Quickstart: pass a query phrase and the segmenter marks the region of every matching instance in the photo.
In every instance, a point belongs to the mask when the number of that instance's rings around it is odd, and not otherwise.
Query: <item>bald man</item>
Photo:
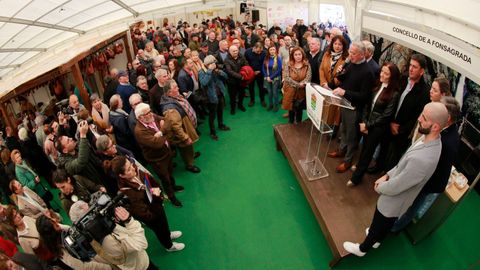
[[[440,133],[447,124],[449,114],[444,104],[436,102],[426,104],[418,120],[418,132],[424,135],[409,148],[400,160],[397,166],[376,181],[374,188],[376,192],[380,194],[373,219],[370,228],[366,228],[367,236],[362,244],[349,242],[344,242],[343,245],[345,250],[355,255],[360,257],[364,256],[369,249],[378,247],[380,242],[385,238],[393,226],[398,217],[402,216],[412,204],[416,197],[433,174],[438,163],[442,148]]]
[[[244,56],[240,55],[238,47],[232,44],[229,49],[229,53],[224,63],[225,65],[225,70],[228,75],[227,83],[228,87],[228,91],[230,98],[231,114],[234,115],[238,104],[238,109],[244,112],[247,111],[243,105],[243,101],[245,92],[245,87],[242,86],[242,82],[244,79],[240,73],[241,67],[248,65],[248,63]]]

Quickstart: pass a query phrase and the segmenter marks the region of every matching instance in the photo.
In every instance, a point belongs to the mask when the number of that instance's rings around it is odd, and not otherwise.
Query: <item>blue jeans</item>
[[[267,80],[264,81],[264,85],[266,89],[268,94],[268,99],[270,107],[271,106],[278,106],[279,102],[279,94],[280,84],[280,80],[279,78],[275,78],[272,82],[268,82]]]

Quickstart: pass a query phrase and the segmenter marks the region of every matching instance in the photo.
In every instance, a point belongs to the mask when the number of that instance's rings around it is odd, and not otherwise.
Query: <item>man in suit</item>
[[[378,80],[380,73],[380,67],[376,61],[373,58],[372,59],[375,48],[373,44],[369,41],[368,40],[364,40],[362,41],[365,46],[366,50],[365,58],[367,63],[371,69],[376,79]]]
[[[405,213],[428,180],[433,174],[438,162],[442,148],[440,137],[440,133],[447,123],[448,117],[448,111],[443,103],[433,102],[427,104],[418,118],[419,125],[418,132],[425,135],[409,148],[396,167],[377,180],[374,187],[375,191],[380,194],[373,219],[369,229],[367,227],[367,236],[362,244],[349,242],[344,242],[343,246],[345,250],[359,257],[364,256],[369,249],[378,247],[379,243],[385,238],[391,229],[398,217]]]
[[[400,96],[399,101],[394,112],[392,120],[390,124],[391,138],[389,148],[381,150],[383,151],[387,150],[388,152],[386,160],[387,164],[381,164],[382,160],[377,161],[378,170],[384,169],[387,171],[394,167],[398,162],[409,146],[411,142],[410,136],[416,124],[416,120],[420,114],[423,108],[430,100],[429,91],[430,87],[425,81],[423,77],[426,64],[426,60],[424,56],[419,54],[415,54],[411,57],[409,69],[409,76],[407,80],[403,80],[403,85],[401,84],[400,89],[404,89]]]
[[[175,180],[173,176],[173,170],[172,153],[164,132],[171,127],[167,127],[168,122],[164,122],[163,117],[153,114],[150,108],[150,106],[144,103],[139,103],[135,109],[135,114],[137,118],[137,123],[135,127],[135,136],[142,150],[145,159],[151,166],[162,182],[162,186],[171,202],[175,207],[181,207],[182,203],[177,199],[174,192],[183,191],[183,187],[175,184]]]
[[[323,55],[323,54],[320,50],[321,43],[319,38],[311,38],[308,43],[309,48],[309,52],[307,52],[307,58],[309,62],[311,67],[312,75],[311,82],[313,83],[320,84],[320,75],[319,70],[321,63]]]

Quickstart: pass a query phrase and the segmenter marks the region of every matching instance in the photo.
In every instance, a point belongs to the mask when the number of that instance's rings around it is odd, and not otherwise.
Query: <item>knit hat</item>
[[[216,58],[212,55],[209,55],[205,57],[204,61],[204,65],[207,66],[213,63],[216,63],[217,62]]]

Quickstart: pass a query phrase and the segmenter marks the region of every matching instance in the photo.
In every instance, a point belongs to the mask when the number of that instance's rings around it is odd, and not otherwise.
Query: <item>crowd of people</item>
[[[137,56],[124,70],[111,69],[102,98],[97,94],[92,94],[88,102],[73,94],[69,96],[68,105],[49,117],[30,110],[15,134],[13,127],[6,127],[6,138],[2,141],[1,168],[2,192],[11,204],[0,206],[1,248],[6,255],[0,261],[0,265],[55,265],[67,269],[157,269],[145,251],[148,245],[140,222],[154,231],[161,245],[168,251],[181,251],[186,245],[175,241],[183,232],[171,230],[162,204],[168,200],[174,207],[183,207],[175,194],[185,189],[176,183],[174,157],[178,152],[186,171],[201,173],[194,160],[201,155],[193,148],[201,135],[197,128],[207,117],[211,140],[220,140],[217,131],[230,131],[223,118],[228,93],[230,115],[256,105],[256,100],[265,110],[275,113],[281,108],[287,111],[283,116],[292,124],[300,124],[306,105],[306,83],[315,83],[350,101],[355,110],[329,108],[329,117],[323,121],[333,128],[332,138],[340,134],[339,149],[327,154],[332,158],[344,158],[336,170],[342,174],[352,167],[355,154],[361,140],[363,146],[352,176],[347,185],[351,187],[360,184],[364,173],[384,171],[388,172],[375,183],[375,190],[381,194],[372,224],[363,245],[346,242],[345,250],[360,256],[384,239],[399,217],[406,215],[397,230],[409,222],[419,206],[432,201],[432,195],[441,192],[458,143],[457,121],[459,114],[458,103],[452,98],[440,98],[450,95],[448,81],[440,76],[433,83],[431,89],[423,77],[426,62],[424,56],[416,54],[412,56],[407,77],[403,79],[395,63],[385,62],[380,67],[372,57],[374,48],[369,41],[351,41],[346,30],[315,25],[307,26],[300,20],[285,29],[275,26],[268,29],[255,25],[235,23],[231,17],[190,25],[186,22],[141,31],[135,29],[133,41]],[[58,213],[62,207],[74,222],[87,212],[97,191],[115,196],[119,192],[130,197],[130,207],[115,209],[116,225],[113,232],[99,241],[97,256],[89,262],[81,262],[67,252],[61,240],[61,232],[70,228]],[[61,205],[55,205],[49,186],[59,188]],[[414,130],[425,135],[412,142]],[[89,112],[81,103],[91,102],[92,108]],[[23,253],[18,251],[15,243],[22,247]]]

